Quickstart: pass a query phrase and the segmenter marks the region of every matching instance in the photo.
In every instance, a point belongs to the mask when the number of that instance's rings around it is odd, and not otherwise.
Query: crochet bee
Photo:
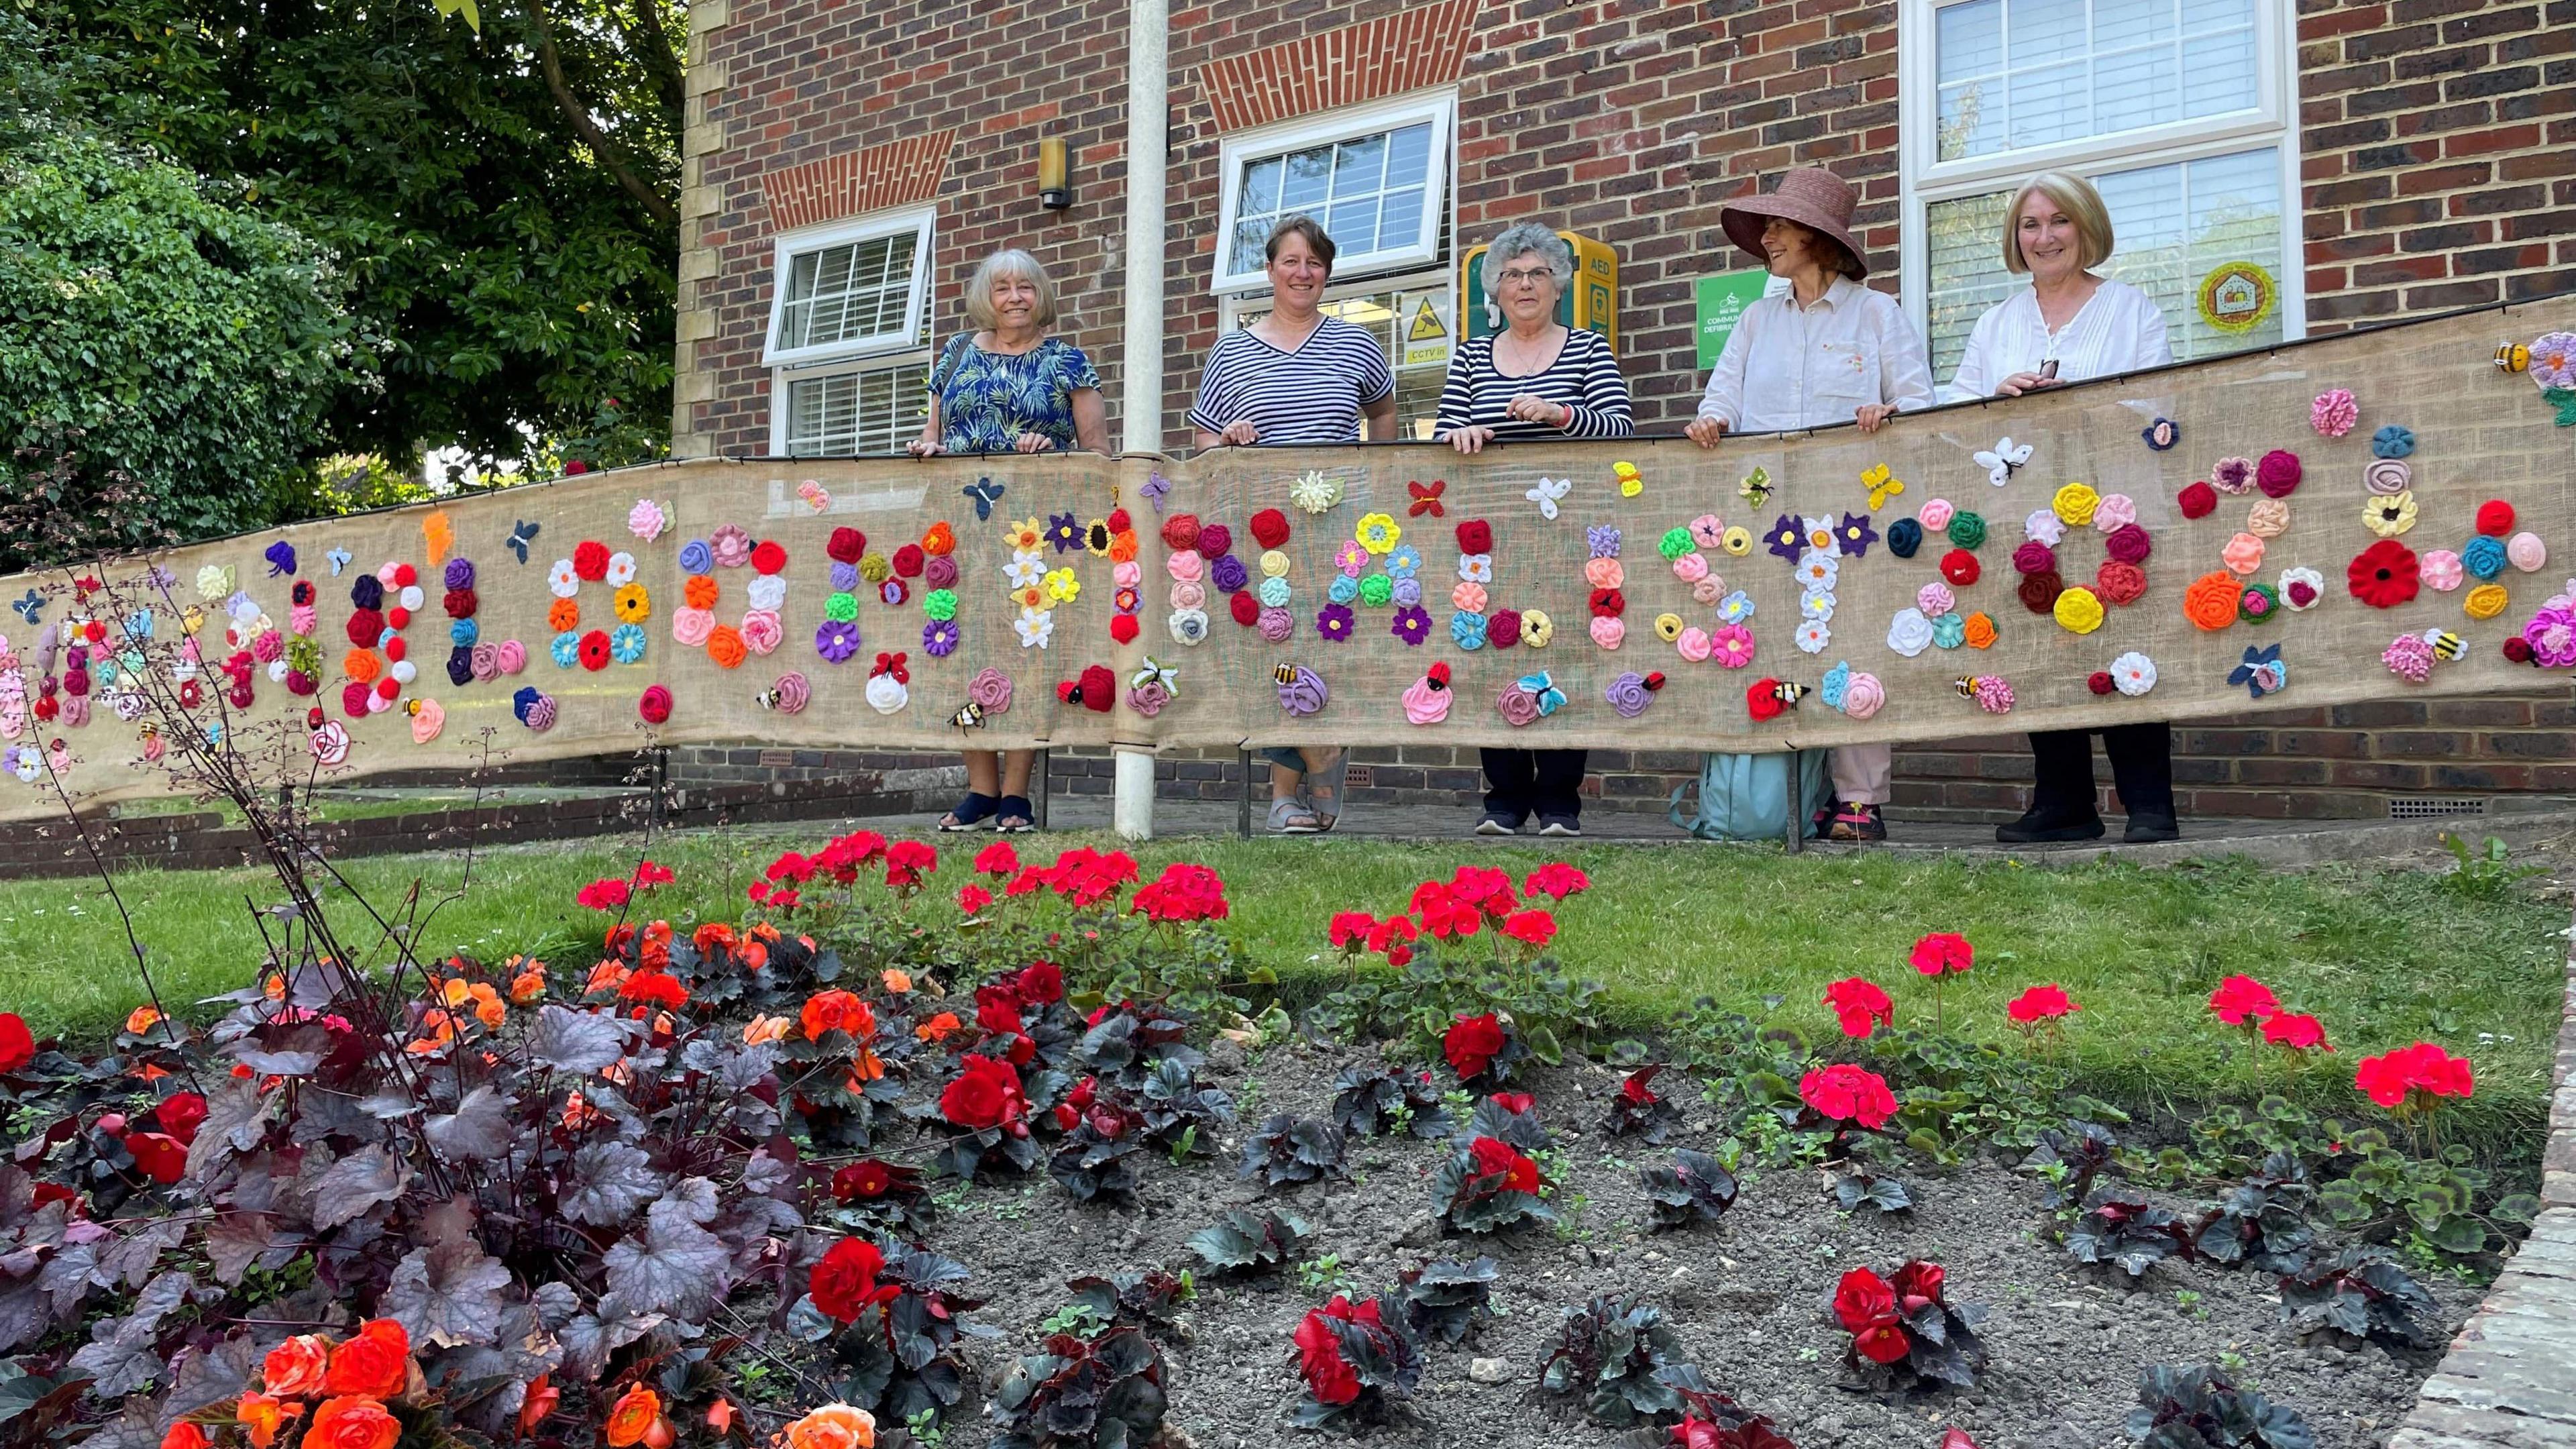
[[[2495,354],[2494,363],[2499,369],[2511,373],[2521,373],[2527,370],[2529,363],[2529,348],[2526,344],[2507,342],[2499,345]]]
[[[1291,685],[1297,682],[1298,667],[1292,664],[1282,664],[1273,669],[1273,678],[1279,685]]]
[[[2463,657],[2467,646],[2464,638],[2456,633],[2436,628],[2427,631],[2422,637],[2432,648],[2437,657],[2446,661],[2453,661]]]
[[[1974,699],[1978,680],[1972,676],[1963,676],[1954,680],[1954,688],[1958,696],[1964,699]]]
[[[951,723],[959,728],[973,728],[982,727],[986,721],[986,712],[983,706],[970,700],[952,716]]]
[[[1773,691],[1774,696],[1787,708],[1795,708],[1800,700],[1809,692],[1808,687],[1791,681],[1776,681]]]

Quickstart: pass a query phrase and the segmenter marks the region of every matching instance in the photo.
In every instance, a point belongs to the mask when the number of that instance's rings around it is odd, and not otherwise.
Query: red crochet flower
[[[579,659],[583,669],[594,672],[604,669],[611,661],[611,649],[608,636],[605,631],[593,630],[582,636],[578,645]]]
[[[2114,560],[2106,560],[2097,570],[2094,591],[2107,604],[2122,606],[2136,601],[2146,591],[2146,576],[2139,566]]]
[[[1243,626],[1250,627],[1259,623],[1260,607],[1257,596],[1251,590],[1238,590],[1229,596],[1229,610],[1234,621]]]
[[[1522,615],[1516,610],[1504,609],[1493,614],[1488,621],[1487,641],[1494,649],[1507,649],[1519,642],[1522,629]]]
[[[1778,697],[1777,690],[1778,682],[1775,678],[1765,677],[1748,686],[1746,696],[1748,708],[1752,718],[1758,722],[1773,720],[1784,711],[1785,705]]]
[[[1249,527],[1255,539],[1266,549],[1277,549],[1290,539],[1291,531],[1288,521],[1280,510],[1274,508],[1257,511],[1250,520]]]
[[[1492,551],[1492,538],[1489,523],[1484,520],[1470,520],[1459,523],[1456,530],[1457,541],[1461,552],[1465,554],[1486,554]]]
[[[573,556],[574,571],[581,580],[598,581],[604,578],[611,556],[605,545],[595,540],[586,540],[578,544]]]
[[[2181,513],[2188,519],[2198,519],[2207,516],[2215,511],[2218,501],[2215,489],[2207,481],[2197,481],[2182,489],[2177,500]]]
[[[1199,543],[1200,523],[1196,515],[1184,513],[1170,516],[1164,522],[1161,532],[1165,544],[1176,552],[1194,551]]]
[[[1975,584],[1981,576],[1981,566],[1975,554],[1965,549],[1951,549],[1940,560],[1939,571],[1952,586],[1963,587]]]
[[[891,559],[891,566],[898,577],[908,579],[919,577],[925,566],[925,553],[917,544],[906,544],[897,549]]]
[[[1109,626],[1113,642],[1123,645],[1131,643],[1139,636],[1140,626],[1138,618],[1132,614],[1114,615]]]
[[[783,570],[787,562],[787,556],[783,546],[773,541],[763,541],[754,547],[751,554],[751,563],[758,574],[776,574]]]
[[[866,540],[862,532],[854,528],[843,526],[834,528],[826,544],[826,555],[835,562],[857,564],[864,555]]]
[[[2517,515],[2510,504],[2501,500],[2489,500],[2479,505],[2475,517],[2476,532],[2481,535],[2501,537],[2513,531]]]
[[[2295,454],[2284,450],[2272,450],[2263,456],[2257,466],[2256,480],[2258,488],[2268,497],[2276,499],[2286,497],[2298,488],[2302,475],[2301,462]]]
[[[2017,590],[2020,599],[2028,610],[2035,614],[2050,614],[2058,598],[2064,592],[2064,585],[2059,575],[2052,569],[2027,575],[2021,580]]]
[[[2115,692],[2116,683],[2112,675],[2106,671],[2096,671],[2088,676],[2087,686],[2091,693],[2098,696],[2106,696]]]
[[[1615,588],[1598,588],[1591,591],[1589,603],[1592,614],[1597,617],[1620,617],[1624,612],[1626,601],[1622,591]]]
[[[2346,572],[2351,595],[2374,608],[2389,608],[2413,600],[2418,594],[2418,561],[2414,552],[2392,538],[2374,542],[2351,561]]]

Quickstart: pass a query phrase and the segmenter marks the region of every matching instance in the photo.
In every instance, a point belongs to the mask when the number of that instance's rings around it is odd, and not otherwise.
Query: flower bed
[[[2473,1065],[2425,1042],[2361,1057],[2350,1125],[2272,1099],[2160,1134],[2076,1092],[2054,1055],[2082,1008],[2051,982],[2028,981],[2001,1043],[1943,1032],[1946,981],[2015,968],[1932,932],[1902,960],[1826,991],[1843,1036],[1821,1044],[1702,1008],[1651,1042],[1614,1040],[1547,951],[1597,903],[1571,865],[1423,880],[1393,912],[1343,911],[1318,934],[1367,968],[1293,1024],[1226,940],[1226,885],[1208,869],[1077,848],[1041,865],[1002,841],[969,855],[860,832],[775,859],[748,888],[746,917],[678,930],[652,909],[672,874],[649,861],[579,891],[601,923],[587,961],[434,959],[363,971],[314,911],[291,918],[271,966],[203,1030],[139,1010],[105,1057],[76,1063],[0,1016],[10,1167],[0,1167],[0,1425],[120,1449],[394,1449],[398,1439],[860,1449],[901,1431],[952,1444],[1148,1443],[1167,1424],[1196,1442],[1253,1444],[1408,1420],[1440,1442],[1565,1443],[1628,1433],[1682,1444],[1921,1443],[1927,1418],[2007,1442],[2112,1436],[2151,1367],[2256,1377],[2326,1445],[2366,1443],[2401,1410],[2473,1296],[2436,1266],[2479,1267],[2530,1208],[2437,1138],[2440,1110],[2475,1090]],[[2211,1025],[2290,1058],[2328,1051],[2314,1024],[2244,977],[2211,995]],[[2214,1392],[2153,1390],[2149,1419]]]

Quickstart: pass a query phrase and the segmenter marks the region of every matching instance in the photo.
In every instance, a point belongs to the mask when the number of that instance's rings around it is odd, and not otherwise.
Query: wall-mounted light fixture
[[[1073,203],[1069,177],[1068,142],[1061,138],[1042,138],[1039,145],[1038,168],[1040,199],[1043,207],[1052,210],[1066,209]]]

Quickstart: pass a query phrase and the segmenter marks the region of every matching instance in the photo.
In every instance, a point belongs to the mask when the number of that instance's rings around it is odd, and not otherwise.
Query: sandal
[[[1349,759],[1347,750],[1330,770],[1305,773],[1302,783],[1305,787],[1299,798],[1316,817],[1318,832],[1330,832],[1338,822],[1341,812],[1335,807],[1342,802]]]
[[[1005,796],[1000,801],[996,811],[997,819],[994,827],[998,833],[1025,833],[1035,830],[1034,812],[1031,800],[1024,796]]]
[[[973,829],[994,815],[999,803],[994,797],[970,791],[962,801],[937,822],[936,828],[942,833],[956,833]]]
[[[1319,834],[1322,828],[1312,808],[1300,800],[1292,798],[1273,799],[1269,812],[1268,829],[1277,834]]]

